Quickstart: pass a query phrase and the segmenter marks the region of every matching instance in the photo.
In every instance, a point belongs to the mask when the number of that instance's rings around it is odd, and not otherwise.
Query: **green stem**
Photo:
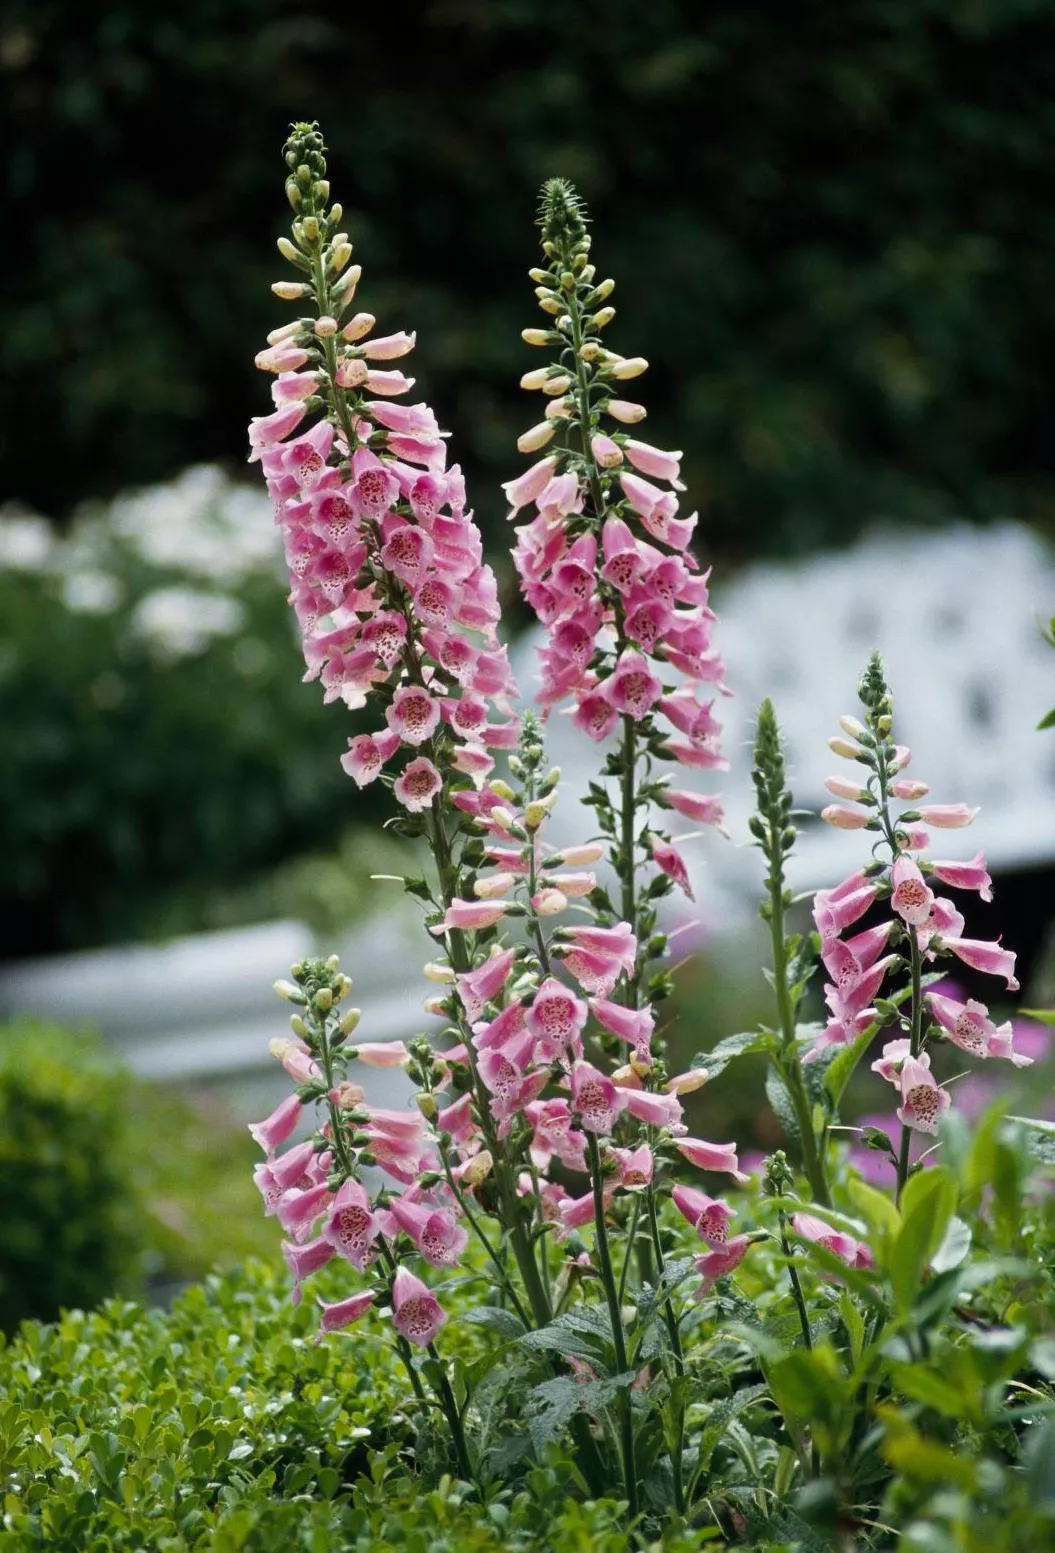
[[[477,1237],[497,1272],[501,1284],[509,1298],[516,1313],[528,1328],[531,1323],[530,1318],[506,1272],[506,1268],[469,1204],[467,1196],[460,1188],[453,1174],[447,1152],[441,1149],[441,1160],[448,1184],[464,1216]]]
[[[794,1108],[799,1130],[803,1166],[816,1202],[829,1207],[831,1202],[823,1154],[818,1145],[813,1123],[812,1107],[806,1089],[796,1043],[795,1017],[789,989],[785,930],[783,864],[782,854],[778,850],[770,860],[769,886],[770,892],[770,923],[775,989],[782,1044],[778,1065]]]
[[[461,1475],[465,1481],[476,1484],[472,1470],[465,1433],[455,1398],[445,1369],[434,1344],[429,1342],[427,1349],[428,1354],[436,1363],[439,1369],[439,1379],[436,1385],[437,1394],[451,1430]]]
[[[624,1376],[628,1370],[628,1360],[619,1297],[611,1257],[606,1225],[601,1164],[596,1135],[591,1131],[587,1135],[591,1177],[593,1188],[597,1252],[602,1283],[606,1294],[615,1351],[617,1372]],[[631,1518],[637,1516],[639,1507],[632,1408],[629,1386],[627,1384],[620,1407],[621,1445],[625,1485]]]
[[[685,1404],[680,1400],[674,1407],[675,1435],[674,1446],[671,1453],[675,1503],[678,1512],[683,1514],[685,1507],[683,1476],[684,1431],[685,1425]],[[684,1355],[681,1340],[679,1322],[669,1294],[664,1301],[664,1312],[676,1373],[679,1379],[685,1375]],[[654,1194],[650,1185],[646,1194],[651,1235],[657,1263],[662,1278],[665,1266]]]
[[[922,1039],[922,958],[915,928],[909,926],[911,987],[912,1005],[910,1035],[910,1054],[914,1059],[919,1055]],[[895,1204],[899,1206],[901,1198],[909,1172],[912,1129],[903,1123],[897,1166]]]

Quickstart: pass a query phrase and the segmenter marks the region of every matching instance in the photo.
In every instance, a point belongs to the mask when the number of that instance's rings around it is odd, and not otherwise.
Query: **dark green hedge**
[[[518,329],[535,320],[527,281],[536,185],[555,171],[573,177],[594,207],[600,263],[620,280],[614,344],[658,363],[647,385],[656,441],[686,447],[689,480],[708,512],[709,543],[741,556],[847,538],[877,512],[918,522],[952,512],[983,518],[1008,512],[1051,524],[1054,494],[1049,379],[1055,332],[1054,94],[1055,11],[1046,0],[855,0],[845,5],[615,0],[543,8],[534,0],[426,0],[411,9],[325,7],[312,0],[190,0],[178,7],[12,0],[0,33],[0,61],[7,107],[4,264],[0,324],[9,369],[2,425],[7,488],[49,510],[213,456],[241,458],[246,417],[267,402],[250,357],[275,317],[273,240],[284,217],[278,150],[291,117],[318,116],[333,147],[331,171],[369,277],[364,302],[390,325],[421,330],[421,383],[455,431],[489,521],[500,513],[496,482],[518,466],[511,438],[529,417],[513,386],[526,363]]]

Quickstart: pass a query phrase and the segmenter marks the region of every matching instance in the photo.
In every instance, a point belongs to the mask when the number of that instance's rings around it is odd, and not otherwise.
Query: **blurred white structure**
[[[948,834],[941,855],[966,858],[983,846],[992,867],[1005,868],[1055,859],[1055,733],[1036,733],[1035,725],[1055,701],[1055,656],[1040,630],[1055,610],[1055,554],[1030,531],[1009,523],[985,530],[960,527],[918,536],[906,531],[875,534],[851,549],[791,565],[758,564],[715,593],[721,648],[735,696],[721,703],[731,772],[710,779],[679,772],[674,784],[724,792],[731,842],[712,832],[686,845],[704,930],[732,932],[754,918],[762,877],[761,860],[746,831],[754,796],[750,778],[754,715],[763,696],[773,698],[786,740],[797,806],[817,811],[828,800],[823,778],[846,766],[826,748],[841,712],[857,712],[856,683],[870,650],[881,650],[895,698],[898,738],[914,748],[912,771],[930,782],[934,801],[966,801],[983,807],[971,832]],[[314,946],[304,924],[286,921],[224,933],[198,935],[160,947],[136,946],[28,962],[0,971],[0,1014],[24,1010],[74,1026],[95,1026],[134,1070],[152,1077],[233,1081],[247,1114],[288,1086],[267,1052],[270,1037],[286,1033],[289,1009],[272,994],[271,983]],[[392,885],[378,884],[379,911],[341,950],[364,1012],[362,1038],[376,1040],[410,1035],[432,1024],[421,1008],[429,987],[419,971],[428,954],[415,909]],[[597,768],[597,748],[558,714],[549,724],[550,756],[565,772],[565,794],[554,818],[556,842],[587,836],[592,816],[573,802]],[[802,889],[835,882],[862,858],[861,836],[816,824],[801,827],[791,882]],[[519,645],[516,668],[525,700],[533,693],[535,639]],[[400,1073],[370,1075],[372,1098],[391,1101],[403,1081]],[[203,545],[203,571],[212,563],[213,549]],[[26,528],[23,549],[40,537]]]

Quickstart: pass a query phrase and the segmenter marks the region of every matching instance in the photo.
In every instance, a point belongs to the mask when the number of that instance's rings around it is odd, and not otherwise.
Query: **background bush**
[[[705,510],[706,546],[740,557],[845,540],[878,513],[910,521],[1010,513],[1052,527],[1054,487],[1048,377],[1055,332],[1049,257],[1055,244],[1055,100],[1049,87],[1055,12],[1046,0],[857,0],[836,7],[670,1],[588,0],[542,20],[536,0],[422,0],[411,28],[385,7],[349,13],[308,0],[193,0],[162,13],[126,0],[11,0],[0,30],[6,123],[5,210],[17,240],[5,245],[0,325],[8,367],[2,412],[7,489],[48,512],[166,474],[203,458],[242,460],[247,416],[268,402],[251,356],[282,313],[266,287],[278,274],[272,243],[284,210],[278,153],[289,119],[318,116],[331,139],[333,172],[368,279],[364,301],[387,325],[421,330],[420,384],[453,430],[485,520],[502,516],[497,484],[518,466],[511,438],[530,418],[515,383],[528,363],[518,330],[537,319],[524,272],[533,261],[534,194],[545,175],[575,178],[594,208],[600,263],[619,280],[616,346],[655,359],[648,394],[655,442],[685,448],[688,485]]]
[[[265,1224],[250,1172],[260,1153],[246,1134],[220,1118],[208,1120],[176,1091],[142,1084],[120,1069],[93,1038],[26,1020],[0,1029],[0,1331],[13,1331],[23,1317],[52,1318],[64,1306],[93,1306],[109,1295],[198,1278],[215,1265],[229,1266],[255,1250],[276,1252],[274,1226]]]
[[[62,541],[43,520],[10,515],[0,523],[0,707],[9,730],[0,767],[0,897],[6,919],[0,957],[72,948],[289,913],[303,906],[296,878],[281,877],[287,899],[267,887],[268,873],[294,855],[331,849],[350,812],[350,785],[338,762],[356,722],[343,707],[323,707],[317,685],[306,685],[268,498],[232,487],[217,469],[195,468],[168,485],[83,510]],[[370,793],[355,807],[369,815]]]

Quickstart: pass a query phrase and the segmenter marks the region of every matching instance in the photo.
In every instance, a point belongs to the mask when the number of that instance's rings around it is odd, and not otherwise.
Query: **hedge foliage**
[[[119,1068],[94,1038],[27,1020],[0,1028],[0,1331],[11,1331],[26,1317],[52,1318],[65,1305],[91,1306],[117,1291],[132,1292],[200,1277],[216,1263],[227,1266],[253,1251],[274,1248],[274,1238],[260,1218],[259,1199],[249,1175],[258,1153],[250,1138],[227,1122],[208,1120],[173,1089],[147,1086]]]
[[[519,467],[511,442],[527,416],[514,384],[528,364],[518,331],[535,317],[523,272],[534,259],[533,198],[542,178],[559,172],[576,179],[594,209],[598,261],[619,280],[614,347],[654,358],[652,440],[688,449],[687,481],[707,512],[708,544],[740,556],[846,539],[877,512],[911,520],[1010,513],[1051,524],[1054,496],[1048,372],[1055,326],[1049,259],[1055,242],[1054,100],[1049,86],[1055,15],[1047,0],[874,0],[794,9],[775,3],[591,0],[543,16],[535,0],[427,0],[407,19],[383,7],[352,13],[306,0],[189,0],[174,12],[113,0],[86,9],[66,0],[11,0],[0,37],[8,121],[4,199],[10,227],[0,318],[9,368],[3,418],[9,488],[49,512],[82,496],[152,479],[204,457],[242,458],[246,417],[267,404],[251,358],[273,321],[274,158],[290,118],[317,117],[328,126],[352,234],[368,272],[364,303],[390,326],[419,328],[421,386],[455,433],[485,518],[500,517],[497,483]]]

